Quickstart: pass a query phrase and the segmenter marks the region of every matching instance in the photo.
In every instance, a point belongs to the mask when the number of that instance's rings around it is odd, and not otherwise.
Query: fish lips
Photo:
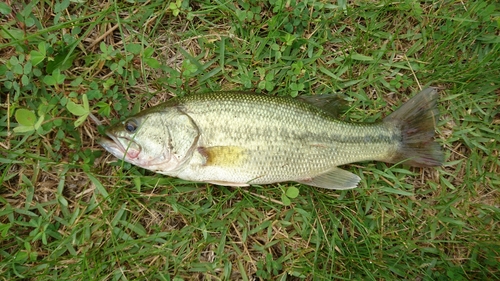
[[[103,137],[97,140],[97,143],[101,145],[105,149],[116,157],[120,159],[124,159],[124,160],[137,158],[137,157],[141,151],[141,147],[136,143],[132,139],[124,137],[118,137],[113,134],[109,132],[106,132],[107,137]],[[129,144],[126,148],[120,138],[125,140]],[[134,145],[134,148],[130,147]]]

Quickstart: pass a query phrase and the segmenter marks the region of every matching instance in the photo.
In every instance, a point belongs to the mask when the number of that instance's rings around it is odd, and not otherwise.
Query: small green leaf
[[[20,64],[15,64],[17,65],[13,65],[12,70],[13,73],[20,75],[22,75],[24,71],[23,70],[23,66]]]
[[[54,6],[54,11],[55,13],[59,13],[63,11],[69,7],[70,1],[68,0],[64,0],[60,2],[56,2]]]
[[[32,27],[35,23],[35,22],[34,18],[30,17],[26,17],[28,18],[25,18],[24,23],[27,27]]]
[[[61,84],[64,83],[65,77],[65,75],[63,74],[61,74],[61,72],[59,68],[58,68],[53,71],[52,75],[54,78],[57,84]]]
[[[108,79],[104,81],[103,86],[103,87],[105,90],[109,90],[114,84],[115,86],[115,79],[111,77],[109,78]]]
[[[14,132],[17,133],[25,133],[34,131],[34,126],[28,126],[20,125],[14,128],[13,129]]]
[[[268,91],[272,91],[274,89],[275,83],[274,83],[270,81],[266,81],[265,84],[265,89]]]
[[[38,48],[39,52],[43,54],[45,57],[46,53],[47,45],[46,43],[42,41],[42,43],[41,41],[38,45]]]
[[[23,86],[26,86],[30,84],[31,82],[31,81],[27,75],[22,75],[21,80]]]
[[[34,125],[36,121],[36,116],[33,112],[26,109],[18,109],[15,114],[15,118],[18,123],[23,126],[34,126]]]
[[[0,65],[0,76],[2,76],[6,74],[8,70],[7,66],[5,64],[1,64],[3,65]]]
[[[299,189],[295,187],[291,186],[293,187],[289,187],[286,191],[286,196],[293,199],[294,198],[296,198],[299,194]]]
[[[69,84],[74,87],[78,86],[83,82],[83,78],[80,76],[77,77]]]
[[[188,77],[193,74],[198,70],[197,66],[194,64],[188,59],[186,60],[184,60],[182,64],[183,71],[183,75]]]
[[[149,58],[154,54],[154,49],[150,47],[149,47],[145,49],[144,52],[144,57]]]
[[[136,55],[140,53],[141,49],[141,45],[140,44],[132,43],[133,44],[129,44],[125,46],[126,50]]]
[[[89,114],[84,114],[86,115],[81,116],[74,122],[74,126],[77,127],[79,126],[87,119],[88,115]]]
[[[40,117],[34,125],[34,129],[37,130],[40,128],[43,122],[45,117],[42,114]]]
[[[49,75],[48,75],[43,78],[43,82],[47,85],[52,86],[57,84],[56,81],[56,80],[53,76]]]
[[[82,97],[83,104],[77,104],[74,102],[70,100],[67,104],[66,106],[68,110],[69,111],[74,115],[79,116],[79,118],[74,122],[74,126],[77,127],[83,123],[87,118],[90,113],[90,109],[88,99],[86,94],[85,93]]]
[[[45,55],[38,51],[32,50],[30,53],[30,59],[34,67],[40,63],[45,59]]]
[[[11,13],[12,11],[11,7],[5,3],[1,2],[0,3],[0,13],[4,15],[7,15]]]
[[[28,61],[24,66],[23,69],[24,74],[30,74],[32,73],[32,69],[33,65],[32,63]]]
[[[102,53],[105,54],[107,53],[107,47],[105,43],[103,42],[101,42],[99,46]]]
[[[156,59],[152,58],[144,58],[145,63],[149,66],[154,69],[158,69],[162,66],[160,64]]]
[[[274,74],[275,73],[269,72],[265,75],[265,80],[268,81],[273,81],[275,77]]]
[[[83,102],[83,106],[86,111],[89,112],[90,112],[90,110],[88,98],[86,94],[83,94],[82,98]]]
[[[77,104],[72,101],[68,101],[66,108],[67,106],[67,108],[73,115],[80,116],[88,115],[89,111],[83,106],[79,104]]]
[[[170,3],[169,7],[172,11],[172,13],[174,16],[178,16],[180,12],[179,7],[175,4],[177,3]]]
[[[19,64],[19,60],[16,56],[12,56],[9,60],[10,64],[13,66],[17,65]]]
[[[25,251],[21,251],[23,250],[19,251],[15,254],[14,258],[14,262],[17,263],[23,264],[28,258],[28,253]]]
[[[100,109],[98,111],[99,114],[105,116],[109,116],[111,112],[111,106],[109,104],[102,102],[100,102],[96,104]]]
[[[282,194],[281,199],[282,203],[286,206],[290,206],[291,204],[291,200],[284,194]]]

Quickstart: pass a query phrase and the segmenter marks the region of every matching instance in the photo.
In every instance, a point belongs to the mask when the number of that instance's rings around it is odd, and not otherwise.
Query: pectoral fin
[[[211,147],[199,147],[198,151],[205,159],[204,165],[209,166],[214,166],[233,167],[241,165],[243,161],[247,158],[247,152],[245,148],[236,146],[215,146]]]
[[[322,188],[331,189],[339,189],[339,190],[355,188],[361,179],[360,177],[348,171],[338,168],[334,168],[334,169],[324,174],[319,175],[313,178],[308,179],[297,182],[307,185],[314,186]]]

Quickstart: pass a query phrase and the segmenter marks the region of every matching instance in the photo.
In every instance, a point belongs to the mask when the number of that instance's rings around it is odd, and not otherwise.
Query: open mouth
[[[111,133],[107,132],[106,133],[107,136],[104,136],[97,141],[102,147],[119,159],[123,159],[127,158],[129,160],[137,158],[142,148],[132,140],[126,137],[118,137]]]
[[[104,136],[97,140],[98,145],[99,144],[109,152],[116,156],[118,158],[123,158],[126,152],[126,149],[118,139],[117,137],[110,133],[106,132],[106,136]]]

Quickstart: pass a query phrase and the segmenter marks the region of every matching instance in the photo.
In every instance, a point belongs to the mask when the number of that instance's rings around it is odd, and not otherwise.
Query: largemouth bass
[[[293,181],[312,186],[331,189],[347,189],[356,187],[360,179],[357,175],[336,166],[349,163],[370,160],[384,161],[390,163],[402,163],[422,167],[442,165],[443,157],[440,147],[433,139],[438,112],[436,105],[438,94],[434,88],[428,88],[418,94],[379,123],[351,123],[339,121],[327,112],[308,103],[287,97],[275,97],[249,93],[227,92],[200,94],[176,98],[141,112],[106,130],[107,136],[98,141],[105,149],[116,157],[151,171],[191,181],[230,186],[247,186],[253,184],[266,184],[289,181]]]

